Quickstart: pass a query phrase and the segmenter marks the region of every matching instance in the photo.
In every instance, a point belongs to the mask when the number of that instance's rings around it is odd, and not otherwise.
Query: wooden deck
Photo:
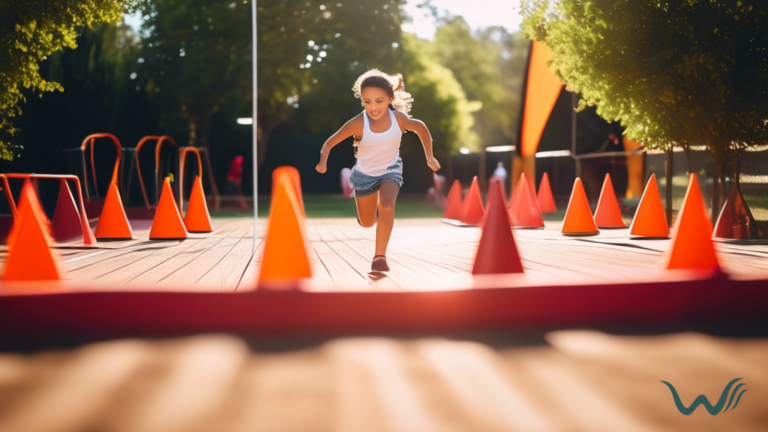
[[[260,220],[260,235],[254,255],[253,250],[253,219],[214,218],[215,231],[210,234],[194,234],[184,241],[148,241],[149,221],[133,221],[136,240],[128,242],[99,242],[96,248],[82,249],[72,246],[59,249],[70,287],[75,290],[174,290],[227,292],[255,290],[266,220]],[[307,219],[306,229],[310,247],[309,252],[313,267],[313,279],[304,288],[313,291],[408,291],[469,288],[472,284],[471,269],[480,233],[479,228],[460,228],[444,224],[435,219],[397,219],[387,256],[392,270],[384,274],[370,272],[370,260],[374,254],[375,228],[361,228],[354,219],[332,219]],[[577,281],[592,282],[619,281],[651,281],[664,274],[664,252],[670,247],[670,240],[629,239],[629,230],[603,230],[598,236],[578,238],[561,236],[558,223],[548,222],[545,230],[514,230],[527,278],[535,283],[553,284]],[[717,243],[721,264],[728,273],[737,278],[768,278],[768,245]]]
[[[439,337],[406,340],[393,338],[343,338],[309,343],[288,339],[289,349],[260,348],[258,343],[227,335],[204,335],[170,340],[120,340],[91,344],[67,351],[49,351],[32,354],[0,353],[0,430],[9,432],[32,431],[66,432],[87,431],[118,432],[271,431],[427,432],[542,431],[553,432],[606,431],[764,431],[768,421],[768,411],[764,409],[768,384],[768,340],[719,338],[693,333],[653,336],[618,336],[595,331],[560,331],[547,333],[539,344],[518,344],[523,337],[512,330],[490,342],[468,338],[450,340]],[[727,383],[738,377],[746,390],[736,408],[712,417],[701,405],[689,417],[677,411],[670,391],[660,380],[673,383],[686,407],[701,393],[715,405]]]

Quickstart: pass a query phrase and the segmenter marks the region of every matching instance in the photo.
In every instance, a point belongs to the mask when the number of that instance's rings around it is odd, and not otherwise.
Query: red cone
[[[505,205],[500,182],[492,182],[490,186],[487,211],[473,267],[472,274],[524,273],[522,263],[514,239]]]
[[[443,218],[448,219],[458,220],[461,218],[462,208],[462,191],[460,183],[458,180],[454,180],[453,184],[449,192],[447,199],[447,206],[446,211]]]
[[[544,172],[539,188],[537,199],[538,199],[540,209],[542,213],[552,213],[557,211],[552,192],[547,172]]]
[[[754,218],[750,210],[745,201],[738,185],[735,183],[718,218],[714,231],[713,236],[717,238],[746,240],[747,239],[758,239],[760,236],[759,231]]]
[[[479,225],[482,221],[485,212],[482,201],[479,188],[477,176],[474,176],[470,189],[463,203],[461,217],[460,219],[463,224],[474,225]]]

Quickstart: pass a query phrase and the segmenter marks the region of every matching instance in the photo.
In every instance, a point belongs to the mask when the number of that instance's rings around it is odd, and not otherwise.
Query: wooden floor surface
[[[243,339],[226,335],[206,335],[156,341],[131,339],[89,344],[76,349],[25,354],[0,354],[0,430],[10,432],[33,431],[62,432],[326,431],[351,432],[386,431],[482,432],[487,431],[650,431],[764,431],[768,421],[768,339],[726,339],[691,333],[656,336],[617,336],[595,331],[560,331],[546,334],[546,344],[498,347],[473,340],[368,338],[343,338],[288,350],[264,351],[251,348]],[[661,381],[672,382],[686,407],[701,393],[715,405],[728,382],[739,377],[747,391],[725,411],[713,417],[702,405],[688,417],[677,410],[671,392]]]
[[[97,248],[81,249],[72,246],[59,248],[67,278],[74,289],[133,290],[151,289],[205,291],[233,291],[254,289],[261,259],[266,221],[260,219],[259,234],[254,254],[253,241],[253,220],[246,218],[213,218],[215,232],[208,234],[193,234],[185,241],[148,241],[149,221],[134,221],[135,241],[98,243]],[[339,218],[329,219],[315,218],[305,221],[313,273],[310,290],[346,290],[403,291],[429,289],[459,289],[472,285],[471,270],[481,230],[477,228],[461,228],[441,223],[436,219],[397,219],[387,254],[391,272],[374,274],[369,269],[375,246],[375,228],[360,228],[355,219]],[[630,239],[628,230],[603,230],[599,236],[576,238],[559,234],[560,223],[548,222],[545,230],[514,230],[526,275],[535,282],[554,283],[567,281],[650,280],[663,272],[665,251],[670,247],[671,240]],[[717,243],[721,264],[727,272],[738,277],[768,277],[768,245],[748,245]]]

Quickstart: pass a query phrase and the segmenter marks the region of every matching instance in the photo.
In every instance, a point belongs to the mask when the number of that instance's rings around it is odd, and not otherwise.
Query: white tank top
[[[356,170],[364,174],[371,176],[381,176],[387,172],[387,168],[395,164],[399,157],[399,151],[402,135],[401,131],[394,113],[391,109],[388,109],[391,121],[391,126],[387,131],[379,133],[372,132],[370,128],[369,119],[367,113],[363,111],[364,121],[364,129],[363,136],[358,145]]]

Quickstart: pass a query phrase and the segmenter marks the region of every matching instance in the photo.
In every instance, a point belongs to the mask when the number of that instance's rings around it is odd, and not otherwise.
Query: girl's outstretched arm
[[[431,135],[426,125],[422,121],[408,117],[404,113],[399,113],[398,118],[399,123],[403,125],[404,129],[414,131],[419,137],[424,148],[428,166],[434,171],[438,171],[441,167],[438,161],[433,157],[433,144]]]
[[[353,135],[361,135],[362,130],[361,117],[358,115],[343,125],[341,129],[332,135],[322,146],[320,160],[315,169],[320,173],[325,173],[327,170],[327,160],[331,149],[345,139]]]

